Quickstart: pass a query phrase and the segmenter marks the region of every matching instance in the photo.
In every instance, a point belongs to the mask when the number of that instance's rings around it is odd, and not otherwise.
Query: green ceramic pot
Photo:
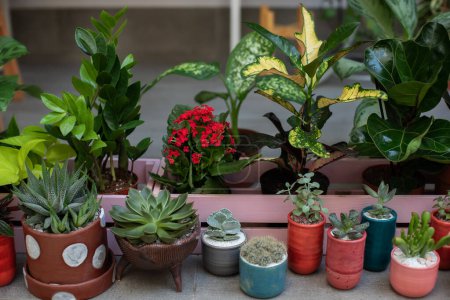
[[[372,208],[372,206],[368,206],[362,210],[361,214],[362,218],[362,222],[369,222],[370,226],[366,230],[367,235],[364,258],[364,269],[377,272],[384,271],[390,263],[391,252],[393,248],[392,240],[395,235],[397,215],[395,211],[391,209],[393,217],[389,219],[378,219],[367,217],[364,213]]]

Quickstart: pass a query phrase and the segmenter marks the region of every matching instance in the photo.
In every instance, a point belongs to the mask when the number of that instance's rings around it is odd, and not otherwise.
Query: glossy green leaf
[[[353,124],[354,128],[355,128],[367,125],[367,120],[370,115],[375,114],[380,115],[380,110],[379,103],[377,100],[373,99],[363,99],[359,104],[356,109],[354,115]]]
[[[62,120],[66,115],[66,113],[51,112],[43,117],[40,122],[42,124],[47,124],[51,125],[56,123]]]
[[[267,76],[258,76],[256,79],[256,87],[263,91],[264,93],[276,98],[280,98],[284,100],[302,104],[305,102],[306,97],[303,90],[301,86],[290,80],[282,76],[278,75],[269,75]]]
[[[334,72],[338,75],[338,77],[342,80],[349,77],[354,74],[357,73],[365,71],[365,67],[364,63],[345,58],[343,58],[338,61],[337,61],[333,67]]]
[[[311,132],[307,132],[303,131],[300,127],[296,127],[289,132],[289,142],[293,147],[301,149],[306,149],[310,151],[314,154],[320,157],[326,158],[331,156],[326,150],[324,146],[318,140],[321,135],[320,129],[316,129]]]
[[[388,5],[390,9],[396,17],[399,22],[401,23],[407,34],[408,38],[412,38],[418,21],[417,12],[416,1],[406,0],[383,0]]]
[[[390,9],[384,1],[378,0],[348,0],[347,3],[354,11],[360,15],[364,16],[372,21],[374,26],[380,30],[377,30],[381,33],[383,38],[389,38],[394,37],[393,22],[393,17],[392,13]]]
[[[450,31],[450,11],[446,11],[448,12],[442,12],[435,16],[429,21],[434,22],[435,22],[439,23],[445,27],[447,31]]]
[[[76,153],[69,145],[65,144],[55,144],[48,148],[46,155],[46,160],[51,163],[53,164],[57,162],[61,162],[70,158],[76,156]]]
[[[67,107],[61,99],[54,95],[45,93],[41,95],[41,99],[43,103],[46,107],[52,111],[60,113],[62,113],[66,112],[67,108]]]
[[[242,69],[249,64],[255,61],[259,56],[269,56],[274,52],[275,46],[269,41],[256,32],[252,32],[244,36],[234,49],[232,51],[227,62],[225,74],[225,79],[230,90],[241,100],[245,98],[254,85],[255,77],[244,77],[242,74]]]
[[[78,27],[75,31],[75,40],[78,47],[86,54],[90,56],[91,56],[96,53],[97,53],[97,45],[94,37],[91,32],[83,28]]]
[[[281,98],[267,93],[261,90],[257,90],[256,93],[257,93],[278,104],[283,107],[289,111],[293,114],[297,115],[298,113],[294,106],[289,102]]]
[[[431,127],[424,138],[423,137],[422,143],[419,150],[430,151],[440,153],[447,153],[447,156],[450,151],[450,121],[442,119],[438,119],[433,122]]]
[[[14,184],[20,181],[21,177],[20,176],[20,172],[17,159],[18,155],[18,150],[14,148],[8,147],[0,146],[0,161],[3,161],[0,165],[0,186],[6,186],[4,185]]]
[[[359,24],[358,22],[349,22],[351,23],[346,23],[340,26],[333,31],[322,44],[319,49],[319,57],[324,55],[341,45],[341,43],[349,37],[355,31]]]
[[[417,81],[409,81],[407,82],[399,83],[388,90],[389,97],[394,100],[396,104],[401,105],[414,107],[420,105],[422,101],[426,95],[428,91],[432,86],[434,82],[428,83],[421,82]],[[433,79],[436,80],[436,78]]]
[[[95,151],[96,150],[100,149],[107,146],[106,143],[100,140],[94,140],[93,144],[91,146],[91,152]]]
[[[197,103],[202,104],[203,104],[217,98],[221,98],[221,99],[225,100],[228,98],[229,94],[227,93],[222,93],[207,91],[201,91],[196,95],[194,99]]]
[[[71,132],[75,125],[76,121],[76,117],[74,116],[69,116],[63,120],[59,126],[60,128],[60,130],[63,136],[65,136]]]

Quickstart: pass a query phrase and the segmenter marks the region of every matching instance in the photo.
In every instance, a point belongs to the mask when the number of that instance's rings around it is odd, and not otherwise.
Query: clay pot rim
[[[370,218],[366,216],[366,218],[370,220],[370,221],[384,223],[388,222],[392,222],[392,220],[396,220],[394,221],[396,222],[398,216],[396,211],[390,207],[384,206],[385,207],[390,209],[391,213],[393,216],[393,218],[387,219],[382,219]],[[369,205],[361,210],[361,216],[367,211],[373,207],[373,205]]]
[[[394,257],[394,251],[399,247],[394,246],[391,252],[391,264],[394,262],[398,265],[406,269],[413,271],[418,271],[429,270],[438,269],[440,264],[440,257],[436,250],[431,251],[429,252],[434,252],[437,258],[437,260],[434,265],[430,267],[420,268],[416,268],[404,265],[397,261]]]
[[[445,227],[446,227],[450,226],[450,221],[445,221],[436,217],[436,215],[438,212],[437,208],[436,210],[433,210],[431,216],[432,220],[437,223]]]
[[[304,224],[298,223],[293,220],[292,220],[291,216],[293,212],[292,211],[288,213],[288,223],[294,226],[304,228],[312,228],[319,227],[324,225],[326,221],[326,216],[321,212],[319,212],[322,217],[322,221],[318,223],[312,224]]]
[[[288,256],[287,251],[284,255],[282,260],[281,261],[270,266],[262,266],[255,264],[251,263],[244,258],[240,255],[239,256],[240,260],[252,267],[259,269],[267,270],[268,269],[273,269],[278,267],[281,265],[282,265],[287,262]]]
[[[248,238],[248,236],[242,229],[239,231],[243,233],[245,238],[243,242],[239,244],[232,246],[223,247],[211,245],[211,244],[204,243],[204,238],[206,234],[206,232],[203,232],[201,235],[201,241],[203,246],[203,244],[206,246],[214,249],[223,250],[228,250],[235,249],[240,247],[247,242]]]
[[[80,234],[85,234],[83,233],[87,231],[92,227],[101,225],[99,224],[101,220],[100,215],[94,220],[84,227],[68,233],[54,233],[42,232],[35,229],[28,225],[25,221],[25,214],[21,219],[21,223],[23,228],[27,227],[29,231],[33,232],[34,235],[44,238],[65,238],[73,236]]]
[[[337,238],[334,236],[333,236],[331,232],[334,227],[332,227],[332,226],[327,229],[327,237],[332,239],[339,243],[348,244],[357,244],[362,242],[366,240],[367,236],[367,234],[365,230],[362,237],[355,240],[346,240]]]

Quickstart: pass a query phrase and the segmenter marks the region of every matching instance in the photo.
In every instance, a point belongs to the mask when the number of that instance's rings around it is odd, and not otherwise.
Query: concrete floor
[[[169,271],[157,272],[152,272],[128,269],[121,281],[116,281],[112,287],[101,295],[95,298],[100,300],[125,299],[129,300],[140,299],[186,299],[205,300],[213,299],[217,300],[234,299],[252,299],[239,290],[239,276],[225,277],[217,277],[206,272],[202,267],[201,256],[192,255],[184,262],[182,274],[183,282],[183,292],[177,294]],[[365,271],[358,286],[352,290],[346,291],[337,290],[329,286],[326,281],[324,265],[322,264],[318,272],[307,276],[301,276],[288,271],[285,291],[276,299],[350,299],[354,300],[361,299],[367,300],[372,299],[406,299],[394,293],[389,284],[388,271],[378,273]],[[18,273],[13,283],[8,286],[0,288],[0,300],[7,300],[37,299],[26,291],[21,272]],[[436,286],[426,299],[449,299],[450,289],[450,272],[440,271]],[[18,271],[22,267],[25,257],[24,255],[18,255]]]

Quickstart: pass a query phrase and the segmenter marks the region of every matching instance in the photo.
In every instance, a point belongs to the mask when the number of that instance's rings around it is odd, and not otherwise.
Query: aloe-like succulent
[[[287,254],[285,245],[281,242],[270,236],[263,236],[259,237],[255,237],[246,243],[241,247],[240,254],[245,260],[253,264],[261,266],[268,266],[268,265],[281,262]]]
[[[229,241],[239,239],[238,233],[239,233],[241,229],[241,225],[239,221],[234,218],[230,210],[223,208],[218,211],[214,212],[208,217],[207,222],[209,226],[206,231],[207,236],[214,240],[225,241]]]
[[[19,187],[13,187],[13,193],[19,200],[19,206],[24,212],[26,216],[26,223],[34,228],[43,230],[50,233],[67,233],[85,226],[95,218],[99,211],[100,204],[97,198],[96,188],[89,189],[87,184],[88,180],[88,176],[81,168],[72,173],[68,172],[68,165],[67,161],[61,167],[58,163],[52,168],[47,168],[45,162],[42,162],[42,176],[40,179],[27,168],[28,176],[27,182],[22,182]]]
[[[449,190],[447,195],[443,196],[440,196],[434,199],[435,204],[432,207],[437,209],[437,216],[442,220],[446,221],[450,221],[450,190]]]
[[[364,232],[369,226],[369,222],[360,223],[359,218],[359,212],[352,209],[348,214],[342,213],[340,215],[340,221],[336,214],[332,212],[329,216],[329,219],[333,227],[332,232],[333,236],[339,239],[345,239],[354,240],[358,239],[362,237]]]
[[[400,237],[394,237],[393,241],[394,245],[400,248],[406,257],[420,257],[424,258],[426,254],[430,251],[436,250],[446,245],[450,245],[450,235],[443,237],[436,243],[432,237],[434,236],[435,229],[429,225],[431,214],[427,211],[423,211],[421,217],[415,212],[412,212],[412,216],[409,225],[407,235],[402,229]]]
[[[153,243],[158,241],[168,244],[174,243],[177,239],[191,232],[198,222],[198,216],[192,204],[186,202],[188,194],[184,193],[173,199],[167,190],[163,190],[155,197],[150,189],[146,187],[142,190],[130,189],[125,202],[126,207],[114,205],[109,213],[115,222],[115,227],[110,229],[115,235],[127,239],[131,244]]]
[[[379,219],[384,219],[389,218],[391,213],[391,209],[384,206],[387,202],[393,199],[396,193],[396,189],[389,191],[389,184],[385,184],[383,180],[379,185],[377,193],[373,189],[366,185],[363,185],[363,187],[368,194],[374,198],[377,199],[377,203],[373,204],[371,209],[367,211],[371,217]]]
[[[13,235],[13,231],[11,227],[8,223],[9,219],[9,214],[11,209],[8,206],[11,202],[13,198],[11,194],[9,194],[0,199],[0,236],[5,236],[12,237]]]

